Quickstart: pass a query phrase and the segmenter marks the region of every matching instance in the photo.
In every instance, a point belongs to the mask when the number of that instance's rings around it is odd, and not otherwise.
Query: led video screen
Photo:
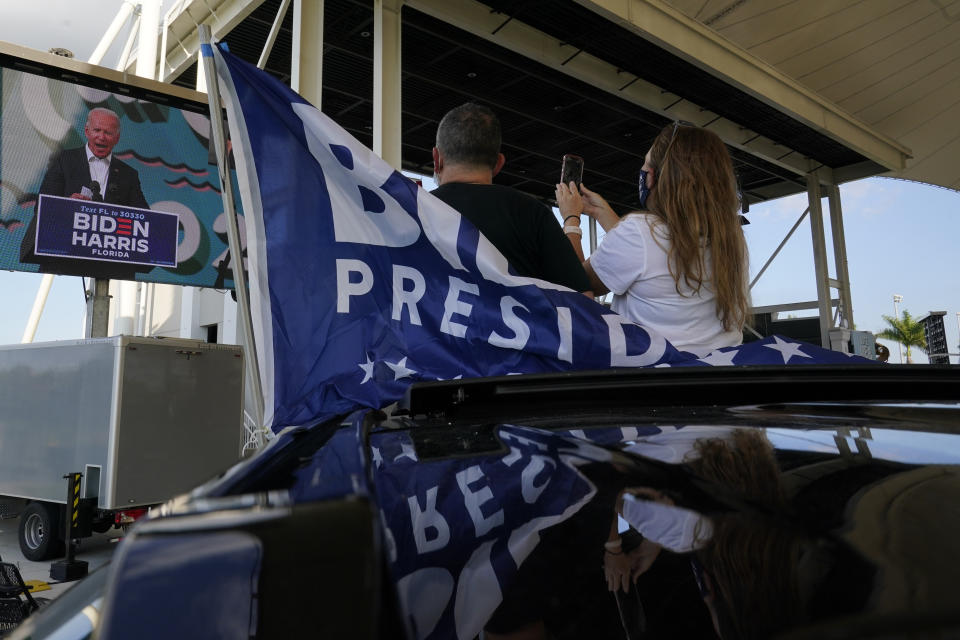
[[[71,61],[47,60],[45,54],[23,56],[24,50],[2,44],[0,56],[0,269],[232,289],[233,282],[218,174],[211,152],[209,110],[199,94],[168,85],[125,77],[116,72]]]

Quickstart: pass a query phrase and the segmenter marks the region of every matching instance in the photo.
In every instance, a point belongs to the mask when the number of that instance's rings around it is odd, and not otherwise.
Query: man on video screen
[[[84,130],[87,143],[82,147],[63,150],[53,154],[38,193],[143,208],[150,208],[141,190],[139,175],[134,168],[114,157],[112,152],[120,137],[120,120],[115,112],[98,106],[89,112]],[[40,271],[122,279],[132,279],[135,271],[149,271],[149,267],[64,258],[55,258],[34,255],[37,219],[36,214],[28,225],[21,247],[21,261],[42,265]]]

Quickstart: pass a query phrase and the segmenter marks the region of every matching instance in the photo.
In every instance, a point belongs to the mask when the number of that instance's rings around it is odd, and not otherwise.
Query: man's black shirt
[[[445,184],[431,192],[473,223],[479,230],[506,258],[517,275],[536,278],[568,287],[576,291],[590,290],[588,278],[569,241],[549,209],[535,199],[512,188],[500,185],[460,183],[453,182]]]

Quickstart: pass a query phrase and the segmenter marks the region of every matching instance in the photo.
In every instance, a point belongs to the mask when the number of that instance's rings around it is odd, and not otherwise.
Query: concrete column
[[[147,293],[145,283],[135,282],[136,289],[135,304],[135,324],[134,335],[143,336],[144,331],[145,306]]]
[[[135,331],[136,299],[137,283],[132,281],[116,281],[116,315],[114,319],[114,326],[113,335],[133,335]]]
[[[829,188],[828,193],[831,222],[831,227],[837,279],[839,286],[839,296],[843,313],[842,318],[846,320],[847,328],[854,329],[851,288],[848,269],[840,191],[838,185],[834,185]]]
[[[816,173],[807,173],[807,188],[811,226],[818,305],[820,320],[821,345],[825,348],[830,348],[829,331],[832,326],[832,313],[826,249],[825,242],[823,214],[821,204],[821,192],[819,179]]]
[[[110,334],[108,330],[110,311],[110,281],[106,279],[90,279],[90,296],[87,303],[87,313],[85,322],[84,337],[91,338],[106,337]]]
[[[143,309],[143,336],[149,337],[153,335],[154,325],[153,327],[154,311],[156,304],[156,297],[157,283],[145,283],[146,293]]]
[[[323,0],[294,0],[291,71],[291,88],[319,109],[321,107],[323,54],[324,4]]]
[[[50,290],[54,279],[54,274],[44,274],[39,288],[35,298],[34,304],[22,337],[21,343],[32,343]]]
[[[239,340],[237,323],[238,317],[238,305],[231,294],[228,292],[223,295],[223,306],[221,327],[219,342],[223,344],[239,344]]]
[[[399,171],[402,162],[401,139],[401,14],[402,0],[374,0],[374,61],[373,148],[374,152]]]
[[[181,311],[179,331],[179,337],[184,338],[199,339],[199,314],[200,308],[199,289],[195,287],[185,286],[181,288]]]
[[[140,0],[140,7],[141,11],[139,27],[137,57],[135,73],[139,76],[154,79],[156,75],[159,39],[159,28],[161,21],[161,0]]]
[[[205,93],[207,92],[207,86],[204,68],[201,59],[201,53],[197,52],[197,59],[198,60],[197,67],[196,80],[195,87],[198,92]]]

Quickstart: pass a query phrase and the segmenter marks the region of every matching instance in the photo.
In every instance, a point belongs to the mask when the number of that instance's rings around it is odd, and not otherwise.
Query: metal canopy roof
[[[871,0],[864,2],[828,0],[667,0],[672,7],[809,88],[876,130],[910,148],[913,157],[904,169],[886,174],[960,190],[960,118],[956,117],[960,106],[960,0]]]
[[[819,169],[826,181],[842,181],[902,169],[910,150],[861,123],[785,75],[727,42],[693,17],[704,15],[703,6],[719,4],[708,0],[676,0],[691,16],[655,0],[617,0],[573,3],[568,0],[522,2],[459,0],[407,0],[402,13],[403,168],[429,173],[436,125],[447,110],[470,99],[490,105],[501,117],[507,166],[496,180],[549,200],[563,153],[576,153],[586,158],[585,182],[608,198],[618,211],[635,208],[637,172],[655,134],[669,120],[682,118],[713,129],[729,144],[745,196],[753,203],[806,190],[805,173]],[[325,29],[323,110],[363,142],[372,145],[373,3],[360,0],[325,0]],[[215,32],[238,56],[256,62],[281,0],[229,2],[234,20]],[[290,76],[291,19],[289,11],[266,69],[286,81]],[[188,66],[190,43],[168,41],[168,79],[179,74],[176,83],[193,86],[195,69]],[[660,25],[656,37],[640,28],[640,22]],[[727,2],[736,9],[750,0]]]

